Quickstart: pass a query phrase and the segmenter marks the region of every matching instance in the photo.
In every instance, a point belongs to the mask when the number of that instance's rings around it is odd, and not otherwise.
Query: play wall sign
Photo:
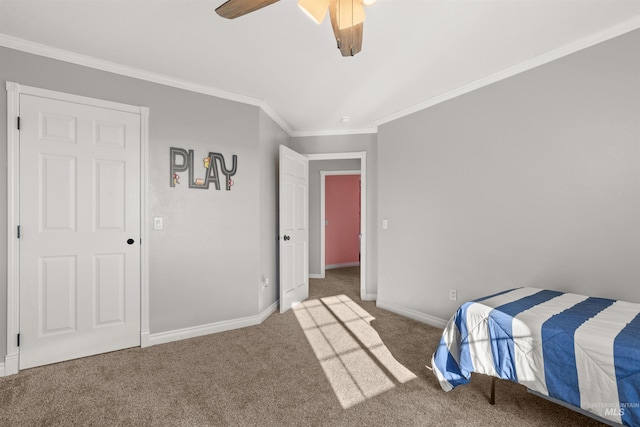
[[[221,179],[223,179],[225,184],[226,190],[229,191],[234,184],[232,177],[237,173],[237,155],[232,155],[232,167],[228,169],[224,157],[221,153],[209,152],[208,156],[195,163],[195,157],[194,150],[187,150],[182,148],[170,147],[170,186],[173,187],[184,183],[184,177],[178,173],[187,172],[187,182],[189,188],[204,189],[209,189],[209,185],[213,184],[216,190],[220,190],[221,186]]]

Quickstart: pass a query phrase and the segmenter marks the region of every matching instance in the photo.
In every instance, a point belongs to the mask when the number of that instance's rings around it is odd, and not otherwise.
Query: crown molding
[[[281,127],[281,128],[289,137],[293,136],[294,131],[293,131],[285,120],[270,107],[266,102],[262,102],[260,106],[264,113],[268,115],[277,125]]]
[[[61,49],[0,33],[0,46],[74,64],[159,84],[215,97],[259,107],[270,117],[291,137],[292,131],[286,122],[263,100],[225,91],[212,87],[198,84],[145,70],[132,67]]]
[[[292,137],[326,136],[350,135],[367,134],[377,134],[377,128],[375,127],[373,128],[351,129],[325,130],[327,131],[292,131],[290,135]]]
[[[377,119],[372,128],[354,129],[339,129],[315,131],[304,131],[292,130],[288,123],[263,100],[245,96],[151,72],[44,45],[0,33],[0,45],[9,48],[96,69],[203,94],[259,107],[291,137],[326,136],[365,134],[377,134],[379,126],[422,110],[537,67],[640,28],[640,15],[605,30],[596,33],[552,51],[480,79],[396,112]]]
[[[524,62],[475,81],[437,96],[433,97],[413,106],[398,111],[392,114],[382,117],[374,122],[377,127],[381,125],[417,112],[491,84],[508,78],[595,45],[640,28],[640,16],[638,16],[607,29],[593,34],[577,41],[563,46],[557,49]]]

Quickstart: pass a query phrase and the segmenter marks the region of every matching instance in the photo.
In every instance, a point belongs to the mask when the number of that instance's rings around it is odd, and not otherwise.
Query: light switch
[[[383,219],[382,222],[382,228],[386,230],[387,228],[388,230],[388,221],[387,219]]]
[[[163,228],[163,218],[161,217],[154,217],[153,224],[154,231],[155,230],[162,230]]]

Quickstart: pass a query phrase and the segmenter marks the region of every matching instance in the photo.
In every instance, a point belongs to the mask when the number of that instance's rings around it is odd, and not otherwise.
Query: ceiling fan
[[[328,8],[334,34],[337,42],[337,46],[343,56],[353,56],[362,50],[363,24],[365,17],[364,6],[371,6],[377,0],[298,0],[299,7],[315,22],[319,24],[323,21]],[[228,0],[216,9],[217,14],[228,19],[234,19],[272,4],[280,0]]]

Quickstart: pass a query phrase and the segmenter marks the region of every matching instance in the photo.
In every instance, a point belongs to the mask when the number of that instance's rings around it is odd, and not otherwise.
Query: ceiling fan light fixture
[[[318,24],[322,23],[328,9],[332,28],[336,41],[336,45],[343,57],[356,55],[362,50],[363,30],[363,23],[365,19],[364,6],[373,4],[377,0],[297,0],[300,9]],[[222,17],[229,19],[234,19],[252,12],[279,1],[280,0],[228,0],[216,9],[216,13]]]
[[[298,5],[303,12],[311,19],[318,24],[321,24],[323,21],[329,6],[329,0],[299,0]]]
[[[365,18],[364,6],[363,5],[362,0],[337,0],[337,8],[338,28],[342,30],[343,29],[349,28],[364,22]]]

